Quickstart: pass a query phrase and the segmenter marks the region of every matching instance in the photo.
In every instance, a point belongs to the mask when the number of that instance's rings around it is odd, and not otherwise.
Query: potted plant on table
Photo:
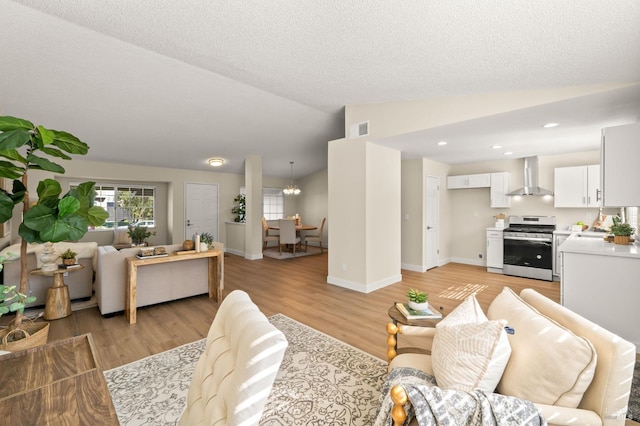
[[[66,266],[74,265],[76,263],[76,259],[77,253],[75,252],[69,248],[67,250],[60,254],[59,258],[60,257],[62,261],[62,264]]]
[[[416,289],[410,288],[406,295],[408,296],[409,302],[408,304],[411,309],[418,311],[425,311],[429,309],[428,300],[428,294],[422,291]]]
[[[52,243],[67,240],[78,240],[85,234],[90,226],[101,226],[108,217],[108,213],[102,208],[94,205],[95,195],[94,182],[84,182],[63,195],[61,185],[56,180],[47,178],[38,182],[37,189],[38,201],[32,207],[28,187],[28,170],[36,170],[60,174],[65,174],[65,169],[50,159],[51,157],[70,161],[70,155],[86,155],[89,149],[88,145],[69,133],[37,126],[24,119],[0,115],[0,177],[12,180],[11,190],[0,190],[0,222],[4,223],[12,218],[15,205],[22,204],[22,220],[18,232],[21,238],[20,254],[21,276],[17,298],[18,303],[30,303],[26,295],[28,290],[27,243],[45,243],[45,252],[52,252]],[[11,333],[13,340],[27,339],[27,334],[22,322],[24,306],[17,305],[16,316],[8,330],[2,330],[3,336]],[[48,330],[48,323],[44,323],[43,330]]]
[[[131,239],[134,246],[144,246],[147,244],[146,239],[156,234],[156,231],[149,231],[147,227],[141,226],[137,226],[128,227],[128,234]]]
[[[232,208],[232,213],[237,215],[234,219],[235,222],[244,223],[246,220],[245,213],[246,215],[246,196],[243,194],[239,194],[234,200],[238,205]]]
[[[627,245],[630,243],[631,236],[634,234],[635,230],[630,224],[626,223],[622,223],[620,217],[616,216],[612,217],[613,223],[610,228],[610,232],[614,235],[614,244]]]
[[[201,234],[200,238],[200,242],[207,245],[207,250],[212,248],[214,240],[212,235],[206,232],[205,232]]]

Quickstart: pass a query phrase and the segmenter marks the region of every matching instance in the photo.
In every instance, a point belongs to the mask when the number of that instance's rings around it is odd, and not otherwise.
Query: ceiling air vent
[[[369,134],[369,121],[359,123],[351,124],[349,128],[349,135],[350,139],[359,138],[359,137],[368,136]]]

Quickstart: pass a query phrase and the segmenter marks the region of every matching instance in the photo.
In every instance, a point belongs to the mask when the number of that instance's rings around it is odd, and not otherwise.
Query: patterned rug
[[[296,251],[295,255],[292,253],[283,251],[281,254],[278,247],[269,247],[263,251],[263,257],[268,257],[280,260],[297,258],[306,256],[315,255],[321,254],[321,248],[313,246],[309,246],[307,250]],[[327,250],[325,249],[322,251],[327,252]]]
[[[632,387],[630,396],[629,407],[627,415],[627,418],[635,421],[640,422],[640,362],[636,360],[634,371],[634,375],[632,383]]]
[[[270,322],[284,333],[289,343],[262,418],[260,425],[371,425],[375,419],[380,393],[386,374],[386,362],[381,360],[281,314],[269,318]],[[186,405],[186,397],[196,363],[204,349],[205,339],[180,347],[104,372],[121,425],[176,425]]]

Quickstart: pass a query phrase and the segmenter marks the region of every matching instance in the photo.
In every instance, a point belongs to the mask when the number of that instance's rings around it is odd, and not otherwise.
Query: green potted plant
[[[69,248],[62,253],[58,256],[62,259],[62,264],[66,266],[73,265],[76,263],[76,259],[77,253]]]
[[[409,300],[408,306],[412,309],[418,311],[423,311],[428,310],[429,305],[428,304],[428,294],[422,291],[416,289],[410,288],[406,295]]]
[[[238,205],[232,208],[232,213],[237,215],[233,221],[242,223],[246,222],[245,213],[246,215],[246,196],[243,194],[239,194],[234,200]]]
[[[614,235],[614,244],[629,245],[631,237],[634,234],[635,230],[630,224],[626,223],[622,223],[619,216],[612,217],[613,223],[610,228],[610,232]]]
[[[39,170],[64,175],[65,169],[49,158],[71,160],[70,155],[86,155],[89,149],[88,145],[69,133],[37,126],[24,119],[0,115],[0,177],[12,180],[11,190],[0,190],[0,222],[4,223],[12,218],[15,205],[22,204],[21,221],[18,232],[21,238],[20,255],[21,275],[18,293],[25,296],[28,292],[27,243],[43,243],[50,248],[52,243],[67,240],[77,240],[84,236],[90,226],[101,226],[109,215],[103,208],[94,205],[95,195],[94,182],[83,182],[63,195],[60,184],[56,180],[47,178],[40,181],[37,186],[37,202],[32,207],[28,187],[28,170]],[[23,309],[16,309],[16,317],[8,332],[22,329]]]
[[[146,245],[146,239],[156,234],[156,231],[149,231],[147,227],[141,226],[132,226],[128,228],[128,234],[132,241],[132,245],[139,246]]]
[[[205,232],[201,234],[200,238],[200,242],[206,244],[208,249],[210,249],[214,246],[213,245],[214,240],[212,235],[206,232]]]

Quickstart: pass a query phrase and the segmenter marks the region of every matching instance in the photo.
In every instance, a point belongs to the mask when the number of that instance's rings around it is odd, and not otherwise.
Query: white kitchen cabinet
[[[553,251],[554,255],[552,260],[553,264],[553,275],[560,277],[561,273],[561,253],[559,249],[560,245],[571,235],[569,234],[555,233],[554,231],[553,238]]]
[[[609,207],[640,206],[640,123],[606,128],[602,131],[601,155],[603,195],[602,206]]]
[[[599,207],[601,198],[600,185],[600,165],[589,165],[587,166],[582,166],[558,168],[554,169],[554,207],[558,208],[563,207]]]
[[[486,232],[487,238],[486,263],[488,272],[496,272],[501,273],[503,266],[503,230],[488,229]]]
[[[490,207],[495,208],[509,208],[511,205],[511,197],[506,194],[509,192],[510,176],[510,172],[495,172],[490,174]]]
[[[491,187],[491,182],[490,173],[484,173],[482,174],[461,175],[455,176],[447,176],[447,189],[457,189],[478,188]]]

